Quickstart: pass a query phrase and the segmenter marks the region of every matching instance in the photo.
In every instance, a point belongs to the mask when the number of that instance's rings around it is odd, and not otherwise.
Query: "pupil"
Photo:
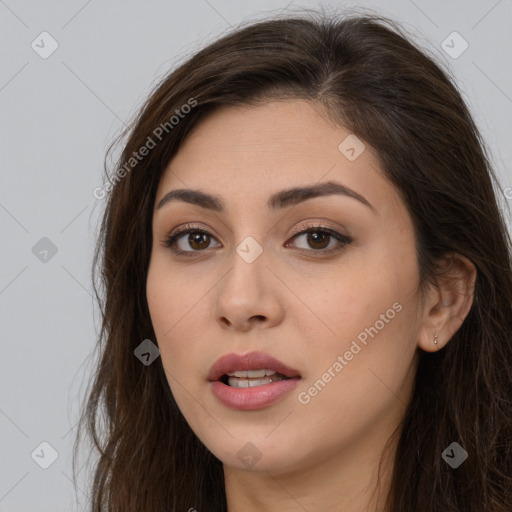
[[[189,242],[191,245],[191,247],[194,247],[198,249],[203,249],[208,247],[209,243],[207,239],[207,235],[201,233],[197,233],[195,234],[191,234],[189,237]],[[203,242],[201,245],[201,238],[203,238]],[[195,246],[196,242],[199,246]],[[206,239],[206,243],[204,243],[205,241]]]
[[[313,232],[311,233],[310,234],[310,240],[314,241],[310,242],[312,246],[316,248],[324,248],[324,247],[329,244],[323,243],[322,245],[321,240],[322,239],[324,239],[324,243],[328,238],[328,235],[324,234],[320,234],[319,232]],[[318,247],[318,243],[320,246]],[[320,242],[319,241],[318,239],[320,239]]]

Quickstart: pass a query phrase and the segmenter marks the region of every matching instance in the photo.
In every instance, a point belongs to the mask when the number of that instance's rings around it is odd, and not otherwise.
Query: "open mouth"
[[[275,358],[262,352],[252,352],[244,354],[231,353],[220,357],[211,368],[207,376],[212,393],[224,406],[237,410],[256,410],[265,408],[278,401],[290,393],[298,384],[302,377],[298,370],[293,369]]]
[[[219,380],[224,384],[236,388],[246,388],[266,385],[277,381],[290,379],[291,378],[272,370],[260,370],[256,371],[244,371],[230,372],[232,373],[222,375]]]

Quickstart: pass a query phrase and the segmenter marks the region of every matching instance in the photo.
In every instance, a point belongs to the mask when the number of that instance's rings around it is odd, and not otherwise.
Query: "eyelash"
[[[327,227],[322,225],[309,226],[305,229],[300,228],[293,234],[292,239],[294,239],[301,235],[311,233],[321,233],[326,234],[338,240],[339,244],[329,249],[297,249],[302,253],[310,255],[313,253],[319,253],[322,255],[329,255],[339,251],[352,242],[351,238]],[[176,242],[184,235],[192,233],[197,233],[206,235],[213,238],[211,234],[204,230],[190,225],[185,225],[163,240],[162,246],[170,249],[177,255],[182,255],[187,257],[191,257],[195,255],[194,253],[199,253],[208,251],[208,249],[200,250],[183,251],[175,248]]]

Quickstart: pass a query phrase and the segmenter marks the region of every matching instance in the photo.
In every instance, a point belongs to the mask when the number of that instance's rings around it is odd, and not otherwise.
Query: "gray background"
[[[207,0],[134,2],[88,0],[33,2],[0,0],[0,43],[2,63],[0,74],[0,138],[3,148],[1,154],[0,221],[2,229],[0,280],[1,341],[0,430],[0,511],[83,511],[88,502],[85,478],[75,491],[71,479],[71,451],[76,430],[79,402],[94,365],[86,359],[95,346],[100,317],[92,294],[91,267],[97,225],[104,202],[93,198],[92,189],[102,185],[103,158],[108,145],[139,106],[156,80],[183,58],[242,20],[260,18],[270,11],[318,6],[318,2]],[[451,69],[487,142],[502,188],[512,203],[511,143],[512,96],[511,43],[512,0],[465,1],[461,0],[388,0],[380,2],[321,2],[325,5],[365,6],[396,19]],[[467,50],[455,59],[446,53],[441,43],[455,30],[470,44]],[[33,40],[39,52],[51,50],[46,30],[58,44],[57,50],[44,60],[32,47]],[[59,456],[46,470],[40,466],[52,462],[52,447]],[[454,40],[452,52],[461,50],[461,40]]]

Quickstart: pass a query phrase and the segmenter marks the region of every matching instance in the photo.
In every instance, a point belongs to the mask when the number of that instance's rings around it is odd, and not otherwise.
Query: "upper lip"
[[[251,352],[244,354],[231,353],[220,357],[212,366],[208,375],[208,381],[217,381],[225,374],[239,370],[253,370],[266,369],[273,370],[287,377],[300,377],[300,373],[296,370],[289,367],[275,358],[262,352]]]

